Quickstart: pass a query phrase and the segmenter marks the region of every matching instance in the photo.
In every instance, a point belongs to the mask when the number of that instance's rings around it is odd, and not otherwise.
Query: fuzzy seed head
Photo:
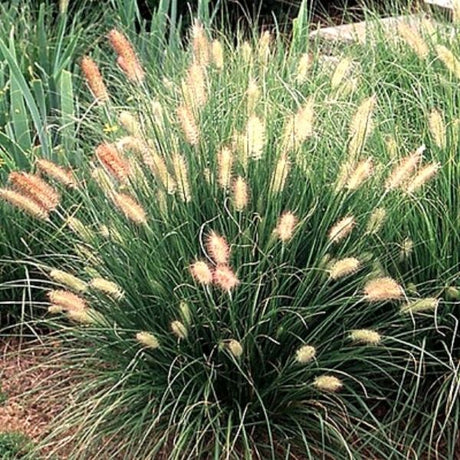
[[[276,194],[280,193],[284,189],[289,172],[290,168],[290,163],[287,154],[282,154],[278,160],[274,171],[272,175],[271,185],[270,187],[271,193]]]
[[[55,210],[60,201],[60,195],[55,189],[37,175],[34,175],[23,172],[11,172],[9,175],[9,180],[17,191],[30,198],[43,208],[49,212]]]
[[[90,287],[96,290],[104,293],[109,295],[116,299],[120,299],[123,295],[123,292],[120,286],[113,282],[109,280],[99,277],[94,277],[90,282]]]
[[[357,258],[350,257],[348,258],[341,259],[335,262],[331,267],[329,271],[329,275],[332,280],[336,280],[354,273],[360,269],[361,263]]]
[[[202,25],[199,21],[195,21],[192,27],[191,32],[192,48],[194,59],[197,64],[201,66],[208,66],[210,59],[210,45],[205,31]]]
[[[51,161],[44,159],[39,159],[36,163],[37,167],[39,171],[67,187],[72,188],[77,188],[77,183],[71,171],[65,169],[57,165]]]
[[[191,196],[190,183],[188,177],[188,171],[186,162],[184,156],[178,153],[173,154],[173,168],[175,176],[175,183],[177,186],[177,190],[182,201],[185,202],[191,202]]]
[[[204,67],[196,63],[192,63],[183,82],[182,87],[186,104],[188,106],[196,110],[202,107],[206,104],[207,100],[206,75]]]
[[[443,117],[440,111],[436,109],[433,109],[430,114],[428,120],[429,127],[431,135],[436,145],[441,149],[445,148],[446,144],[446,128],[444,122]]]
[[[338,64],[331,78],[331,89],[337,89],[348,74],[352,67],[353,61],[348,57],[344,57]]]
[[[351,158],[354,158],[358,155],[367,139],[372,131],[373,126],[372,117],[376,102],[375,96],[371,96],[363,101],[362,102],[354,114],[350,127],[350,137],[351,137],[348,149]]]
[[[240,342],[235,339],[228,340],[227,347],[232,355],[237,359],[241,357],[243,353],[243,348]]]
[[[350,190],[356,190],[372,175],[373,171],[373,161],[371,157],[367,159],[362,161],[357,164],[355,168],[350,174],[348,180],[346,184],[346,188]]]
[[[190,267],[190,271],[193,277],[197,282],[201,284],[208,285],[212,283],[213,279],[213,274],[211,270],[207,264],[203,261],[195,261]]]
[[[233,162],[234,158],[233,153],[229,147],[223,147],[220,151],[217,156],[218,164],[218,182],[221,188],[225,189],[225,190],[229,189],[231,179]]]
[[[425,149],[425,146],[422,146],[410,155],[402,159],[394,169],[390,175],[387,179],[385,183],[385,188],[387,191],[392,190],[402,185],[413,174],[422,158],[422,155]]]
[[[125,182],[128,178],[130,173],[130,166],[128,161],[121,156],[114,144],[102,143],[96,148],[95,153],[97,158],[101,164],[109,174],[121,182]]]
[[[121,126],[131,135],[137,137],[141,136],[141,128],[137,117],[128,111],[121,111],[118,117],[118,120]]]
[[[383,225],[386,217],[386,210],[383,208],[379,207],[374,210],[371,215],[367,224],[366,231],[367,234],[375,234],[379,232]]]
[[[213,280],[216,285],[220,288],[225,291],[230,291],[236,287],[239,283],[238,279],[231,268],[225,265],[218,265],[214,271],[213,276]]]
[[[147,348],[153,349],[157,349],[160,345],[158,340],[154,334],[145,331],[141,331],[136,334],[136,340],[142,345]]]
[[[67,317],[71,320],[75,322],[88,325],[93,324],[99,323],[103,323],[104,319],[102,315],[91,308],[88,308],[84,310],[67,310]]]
[[[452,51],[446,47],[442,45],[435,45],[435,49],[438,57],[445,66],[456,78],[460,79],[460,60],[456,58]]]
[[[342,240],[348,236],[351,232],[356,224],[355,220],[353,216],[347,216],[339,221],[329,230],[328,237],[331,242],[336,243]]]
[[[431,298],[426,298],[418,299],[414,301],[407,303],[401,307],[401,313],[414,313],[425,312],[434,310],[438,307],[439,303],[439,299],[430,297]]]
[[[114,189],[114,184],[111,178],[104,168],[99,167],[95,167],[91,172],[91,176],[92,178],[106,194],[110,194]]]
[[[228,263],[230,252],[230,248],[225,238],[213,231],[207,236],[206,243],[206,249],[210,256],[216,264],[220,264],[224,265]]]
[[[84,299],[69,291],[63,290],[53,290],[48,292],[48,297],[51,304],[60,306],[63,310],[70,311],[82,311],[87,309],[87,305]]]
[[[296,216],[292,212],[288,211],[283,213],[279,219],[276,227],[274,232],[279,239],[283,242],[289,241],[293,237],[294,233],[298,220]]]
[[[211,45],[211,49],[212,61],[214,65],[218,70],[222,70],[224,66],[224,53],[222,43],[218,40],[214,40]]]
[[[165,160],[160,156],[154,148],[150,148],[143,154],[143,161],[145,165],[149,167],[153,174],[159,185],[163,188],[170,194],[174,193],[177,187],[176,182],[168,170]],[[177,163],[176,166],[180,166]]]
[[[251,115],[254,113],[258,100],[259,102],[260,96],[260,90],[255,79],[251,78],[249,81],[248,88],[246,93],[247,97],[247,102],[248,114]]]
[[[305,364],[313,360],[316,354],[316,350],[315,347],[308,345],[302,345],[296,352],[296,361],[301,364]]]
[[[313,384],[318,390],[328,392],[335,392],[341,389],[343,385],[342,381],[338,378],[334,376],[328,375],[322,375],[315,378]]]
[[[62,306],[58,305],[49,305],[47,309],[50,314],[58,314],[63,312],[63,310]]]
[[[367,282],[364,288],[364,294],[365,300],[371,302],[375,302],[393,300],[398,300],[404,296],[404,291],[402,287],[393,279],[389,277],[382,277],[371,280]]]
[[[407,185],[406,189],[408,193],[413,193],[421,187],[433,177],[434,177],[440,168],[440,163],[432,163],[434,164],[429,164],[422,168],[417,174]]]
[[[22,210],[32,216],[39,219],[46,220],[49,218],[49,214],[48,210],[44,208],[39,204],[35,201],[27,196],[21,194],[11,190],[0,188],[0,198],[14,206]]]
[[[409,25],[410,24],[400,22],[397,27],[399,35],[402,37],[407,44],[417,55],[421,59],[427,58],[429,54],[429,50],[428,46],[418,31],[414,27]]]
[[[246,64],[250,62],[252,60],[253,52],[252,48],[249,42],[248,41],[244,41],[241,46],[240,49],[243,60]]]
[[[57,269],[53,269],[50,273],[50,278],[54,281],[60,284],[64,285],[70,289],[75,292],[83,292],[87,290],[87,284],[75,276],[67,272]]]
[[[309,53],[304,53],[300,58],[298,63],[296,75],[296,82],[299,84],[303,84],[307,80],[308,74],[309,71],[313,63],[313,56]]]
[[[350,340],[351,340],[355,343],[365,344],[372,345],[378,345],[381,341],[382,337],[377,331],[368,329],[357,329],[351,331],[349,335]]]
[[[66,223],[69,228],[84,241],[91,241],[94,237],[93,233],[88,226],[83,223],[82,221],[75,217],[71,216],[72,217],[67,218]]]
[[[247,207],[249,199],[248,187],[247,183],[243,177],[239,176],[234,180],[232,189],[233,195],[233,203],[235,210],[241,212]]]
[[[260,118],[255,115],[251,115],[248,120],[246,128],[246,143],[249,156],[256,160],[261,159],[265,145],[265,128],[264,124]]]
[[[200,137],[200,133],[199,129],[192,112],[188,106],[180,106],[177,110],[177,115],[180,125],[185,136],[186,141],[190,144],[194,146],[198,144]]]
[[[186,326],[181,322],[177,320],[173,321],[172,321],[170,326],[173,333],[179,340],[183,340],[187,338],[188,334],[188,332]]]
[[[84,56],[81,61],[80,65],[85,78],[88,85],[93,95],[97,102],[102,104],[109,99],[109,94],[107,89],[105,85],[101,74],[97,65],[94,60],[87,56]]]
[[[138,60],[137,56],[129,40],[119,31],[113,28],[108,35],[109,42],[118,55],[117,62],[121,69],[122,69],[129,79],[135,82],[140,82],[144,79],[145,75],[144,71]]]
[[[140,204],[135,201],[132,197],[126,194],[122,193],[114,193],[112,197],[114,203],[122,212],[128,219],[135,223],[139,225],[146,224],[147,222],[146,212],[145,211]]]

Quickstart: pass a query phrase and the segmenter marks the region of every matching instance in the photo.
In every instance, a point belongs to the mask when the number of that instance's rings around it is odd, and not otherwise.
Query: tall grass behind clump
[[[422,358],[430,365],[438,360],[426,338],[437,334],[453,337],[454,329],[447,324],[436,325],[437,312],[451,308],[440,294],[438,282],[426,279],[414,286],[412,275],[425,269],[417,264],[404,271],[392,262],[398,253],[397,221],[421,166],[434,164],[423,156],[423,132],[411,131],[399,164],[384,157],[382,128],[392,112],[378,83],[370,84],[372,72],[359,74],[352,58],[331,66],[313,49],[292,48],[267,32],[252,41],[240,41],[236,47],[212,36],[197,22],[190,33],[190,45],[164,66],[164,78],[137,54],[119,30],[108,33],[124,83],[118,92],[108,91],[94,60],[81,61],[88,85],[95,99],[98,125],[90,126],[83,146],[91,159],[75,172],[76,182],[56,200],[49,180],[34,188],[29,176],[12,182],[3,198],[11,200],[13,187],[22,195],[15,203],[34,216],[38,227],[59,231],[59,238],[49,239],[46,254],[35,265],[49,275],[46,306],[51,316],[48,324],[62,333],[63,355],[88,377],[71,391],[75,400],[47,441],[55,453],[73,439],[72,458],[84,455],[135,458],[286,458],[290,456],[345,458],[407,458],[414,438],[402,421],[409,411],[414,419],[431,420],[434,415],[405,405],[418,399],[418,382],[425,377]],[[417,452],[428,453],[437,440],[425,436],[417,446]],[[419,191],[429,194],[442,169]],[[413,207],[423,206],[423,200],[413,198]],[[63,435],[72,426],[72,438]],[[130,97],[118,99],[129,90]]]

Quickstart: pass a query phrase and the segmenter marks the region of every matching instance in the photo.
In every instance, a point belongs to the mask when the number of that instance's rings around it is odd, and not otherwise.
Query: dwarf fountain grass
[[[286,458],[293,455],[309,458],[406,457],[411,448],[391,432],[400,420],[398,413],[423,371],[417,367],[421,350],[436,334],[437,312],[452,307],[440,297],[439,280],[418,285],[421,299],[431,299],[436,308],[423,308],[404,285],[433,261],[417,256],[417,244],[404,262],[397,260],[402,234],[411,236],[400,208],[405,206],[416,223],[426,218],[425,202],[421,197],[446,178],[446,155],[440,155],[438,175],[428,182],[417,179],[423,151],[408,155],[426,141],[427,125],[420,122],[403,135],[405,142],[391,158],[384,146],[393,105],[386,103],[394,86],[382,87],[368,69],[370,57],[365,54],[361,87],[341,98],[331,95],[331,72],[313,60],[307,77],[295,78],[305,50],[286,53],[285,44],[266,33],[252,43],[223,46],[223,67],[211,64],[212,42],[207,30],[194,23],[190,49],[182,50],[161,78],[141,58],[120,31],[109,32],[120,70],[129,77],[102,107],[94,105],[100,127],[91,126],[86,148],[95,155],[75,173],[78,190],[63,188],[61,205],[46,212],[50,221],[36,223],[60,229],[60,240],[49,238],[47,262],[57,268],[58,246],[66,243],[73,253],[66,261],[66,273],[79,278],[88,288],[79,292],[54,288],[49,291],[50,325],[61,333],[64,354],[86,377],[72,389],[76,402],[60,416],[65,420],[50,436],[51,450],[71,447],[73,458],[105,455],[126,458]],[[413,101],[402,95],[399,107],[404,114],[411,112]],[[394,414],[387,426],[379,422],[378,410]],[[260,90],[250,103],[248,89],[256,83]],[[435,81],[441,71],[434,62],[430,74]],[[73,229],[68,218],[78,219],[80,230]],[[452,327],[442,322],[443,334],[452,334]],[[118,129],[104,132],[104,126],[115,123]],[[359,56],[349,57],[346,71]],[[336,187],[341,170],[343,186]],[[72,437],[63,435],[72,426]],[[389,411],[383,400],[395,406]]]

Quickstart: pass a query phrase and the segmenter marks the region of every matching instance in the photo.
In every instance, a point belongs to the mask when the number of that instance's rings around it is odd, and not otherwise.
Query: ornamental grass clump
[[[78,189],[60,190],[62,200],[48,204],[29,189],[2,192],[5,200],[38,218],[37,225],[57,226],[73,256],[65,257],[65,270],[52,239],[46,259],[50,282],[48,295],[49,325],[59,332],[65,357],[83,378],[72,387],[72,403],[59,418],[61,422],[47,440],[50,450],[70,449],[75,458],[259,458],[378,458],[401,450],[400,439],[392,434],[400,419],[379,421],[405,405],[418,375],[417,358],[427,331],[435,331],[434,312],[448,307],[431,284],[415,295],[405,287],[405,272],[392,263],[400,243],[398,205],[412,203],[411,213],[424,213],[421,198],[438,178],[422,168],[424,131],[410,133],[397,161],[382,154],[385,103],[377,87],[364,86],[343,107],[332,94],[354,63],[351,57],[340,64],[328,86],[323,84],[325,71],[306,50],[286,54],[283,45],[265,33],[256,43],[242,42],[234,47],[215,41],[200,23],[193,24],[190,45],[162,75],[157,67],[143,62],[125,36],[116,29],[107,35],[118,56],[118,69],[128,77],[120,94],[98,95],[94,83],[88,82],[95,98],[105,104],[92,106],[100,127],[91,125],[87,163],[73,172]],[[340,129],[328,118],[331,114],[348,120]],[[411,259],[413,272],[424,268],[418,259]],[[104,133],[103,126],[117,124],[117,130]],[[445,167],[441,159],[435,168],[440,175]],[[19,201],[5,193],[24,193]],[[411,384],[398,386],[403,377]]]

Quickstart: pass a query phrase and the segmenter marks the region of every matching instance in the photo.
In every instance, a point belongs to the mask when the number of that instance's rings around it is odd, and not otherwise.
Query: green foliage
[[[375,47],[349,46],[338,59],[321,57],[317,43],[308,46],[300,38],[307,30],[300,17],[291,46],[265,33],[251,42],[209,44],[206,30],[196,25],[191,35],[192,51],[173,46],[161,57],[157,53],[161,37],[141,46],[145,77],[132,81],[112,65],[102,67],[112,96],[109,102],[94,105],[83,126],[80,149],[93,159],[77,163],[78,188],[68,190],[54,182],[63,198],[56,212],[49,210],[49,220],[33,221],[45,234],[45,257],[36,260],[34,269],[49,276],[48,311],[62,315],[46,324],[59,330],[68,364],[85,375],[71,390],[75,400],[47,441],[57,452],[72,439],[73,459],[85,455],[130,458],[290,458],[405,458],[413,451],[422,456],[435,450],[439,458],[449,458],[458,425],[449,422],[439,434],[439,415],[458,412],[455,401],[458,346],[455,342],[458,300],[444,297],[445,287],[458,284],[458,223],[459,159],[452,153],[458,151],[458,80],[440,61],[435,45],[444,44],[458,56],[458,49],[441,28],[428,39],[430,60],[421,60],[401,39],[389,42],[379,29],[372,31]],[[401,162],[423,144],[428,148],[402,184],[388,186]],[[418,172],[439,161],[437,175],[417,188],[409,189]],[[442,376],[445,390],[440,390],[435,409],[426,401],[426,391]],[[121,62],[137,76],[144,75],[129,50]],[[435,109],[442,114],[442,143],[428,116]],[[223,45],[223,68],[216,51]],[[73,439],[64,432],[72,425]],[[441,239],[431,239],[443,228]]]
[[[0,457],[3,460],[18,460],[22,458],[29,452],[32,447],[32,443],[28,437],[21,433],[10,432],[6,433],[0,433]]]

